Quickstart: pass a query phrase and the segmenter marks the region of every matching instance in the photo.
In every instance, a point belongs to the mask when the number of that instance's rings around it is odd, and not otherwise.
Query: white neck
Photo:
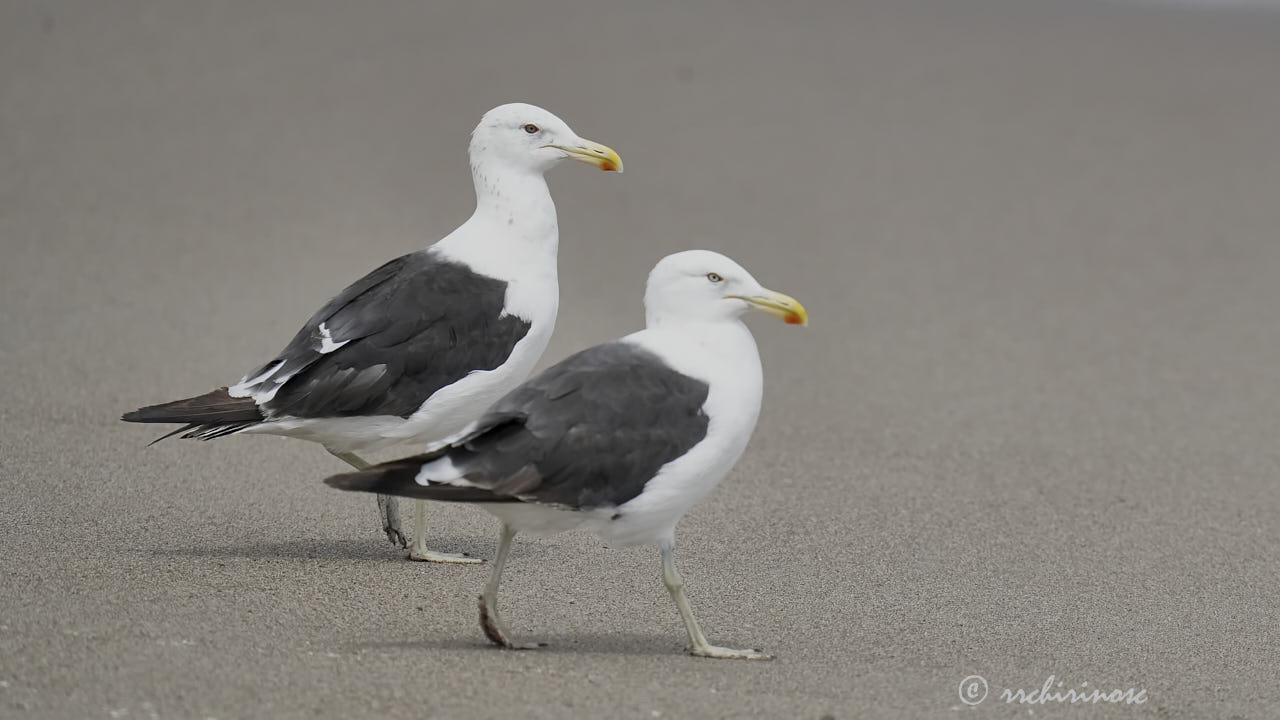
[[[713,379],[724,388],[732,388],[744,401],[744,410],[754,405],[751,417],[758,411],[762,382],[762,372],[757,346],[750,331],[742,320],[737,318],[712,321],[670,321],[651,326],[627,337],[656,352],[681,372],[708,381]]]
[[[558,245],[558,224],[555,206],[544,178],[538,171],[504,166],[493,160],[472,161],[472,171],[476,197],[476,208],[472,216],[460,227],[439,243],[437,247],[455,257],[479,261],[496,256],[515,262],[554,263]]]
[[[513,168],[495,160],[480,160],[472,163],[472,173],[477,205],[477,212],[504,213],[518,221],[543,220],[547,214],[554,223],[555,209],[544,176],[541,172],[525,168]]]

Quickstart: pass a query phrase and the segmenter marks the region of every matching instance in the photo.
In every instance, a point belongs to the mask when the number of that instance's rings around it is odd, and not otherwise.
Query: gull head
[[[607,171],[623,172],[623,164],[617,153],[605,145],[580,137],[559,117],[539,107],[522,103],[512,103],[496,107],[484,115],[472,134],[470,150],[473,165],[497,163],[505,167],[542,173],[566,159],[583,162]]]
[[[690,250],[666,256],[656,265],[649,275],[644,300],[647,320],[650,327],[668,322],[711,321],[734,319],[752,308],[780,318],[789,324],[808,325],[807,313],[801,303],[787,295],[765,288],[742,266],[722,254],[704,250]]]

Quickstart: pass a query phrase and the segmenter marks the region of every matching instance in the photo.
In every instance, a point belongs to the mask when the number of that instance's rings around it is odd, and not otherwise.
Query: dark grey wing
[[[317,312],[275,359],[250,374],[233,391],[251,393],[270,420],[286,416],[312,418],[383,415],[409,417],[433,393],[474,371],[495,369],[507,360],[516,344],[526,335],[531,324],[518,316],[503,314],[507,282],[478,274],[465,265],[443,258],[429,249],[394,259],[349,286]]]
[[[710,388],[706,383],[677,372],[652,353],[624,340],[587,349],[542,372],[499,401],[478,423],[478,431],[451,448],[446,455],[470,483],[493,492],[495,496],[580,509],[618,506],[637,496],[662,466],[686,453],[705,437],[709,420],[703,409]]]

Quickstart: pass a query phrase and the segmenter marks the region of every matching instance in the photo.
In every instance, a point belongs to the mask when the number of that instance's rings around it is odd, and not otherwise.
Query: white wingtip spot
[[[349,342],[351,340],[346,340],[339,342],[334,342],[331,333],[323,321],[318,328],[321,334],[321,345],[318,351],[322,354],[327,354],[335,351]]]
[[[443,457],[424,464],[415,478],[416,484],[427,485],[432,483],[458,485],[469,485],[470,483],[460,482],[462,474],[448,457]]]
[[[232,397],[250,397],[253,393],[254,387],[268,379],[284,366],[286,361],[283,360],[270,367],[258,376],[251,378],[245,378],[235,385],[228,389],[228,394]],[[279,380],[276,382],[281,382],[284,380]]]

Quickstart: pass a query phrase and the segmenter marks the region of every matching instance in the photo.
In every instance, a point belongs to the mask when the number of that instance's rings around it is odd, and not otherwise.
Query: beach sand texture
[[[981,674],[991,686],[983,717],[1028,717],[998,693],[1045,683],[1147,689],[1145,705],[1062,708],[1074,718],[1270,717],[1278,703],[1280,540],[1280,16],[1063,2],[651,3],[445,3],[284,0],[269,3],[17,2],[0,5],[0,683],[0,716],[45,718],[438,717],[941,717],[962,709],[960,679]],[[678,553],[693,604],[713,643],[766,648],[777,661],[751,664],[689,658],[652,549],[608,550],[582,534],[518,542],[502,588],[503,611],[520,638],[551,643],[541,652],[503,652],[486,645],[474,611],[488,568],[409,564],[374,532],[374,502],[320,484],[343,466],[314,445],[264,436],[146,446],[157,430],[118,422],[120,412],[224,385],[277,350],[317,306],[353,278],[456,227],[472,208],[464,143],[481,112],[514,99],[542,104],[626,159],[625,176],[601,175],[575,164],[550,175],[561,223],[561,315],[545,363],[640,327],[643,278],[661,255],[696,246],[724,252],[810,309],[809,329],[752,319],[766,369],[766,402],[754,441],[734,473],[679,526]],[[438,507],[433,514],[433,547],[492,557],[497,524],[471,507]]]

